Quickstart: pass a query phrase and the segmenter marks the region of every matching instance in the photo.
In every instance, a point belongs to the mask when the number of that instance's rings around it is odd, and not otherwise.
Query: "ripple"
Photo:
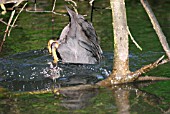
[[[80,84],[95,83],[100,80],[102,80],[108,77],[112,70],[113,57],[113,53],[109,52],[104,52],[102,63],[93,65],[85,64],[72,64],[59,62],[58,67],[57,69],[52,66],[52,57],[48,54],[47,50],[34,50],[32,51],[20,53],[3,58],[0,58],[0,80],[1,84],[0,85],[14,91],[30,91],[40,89],[49,89],[50,85],[52,85],[54,80],[55,80],[62,86],[66,86]],[[130,67],[133,71],[141,67],[141,64],[146,64],[153,61],[153,59],[147,59],[151,57],[152,57],[156,58],[163,54],[165,54],[161,52],[146,52],[148,53],[136,54],[130,54]]]

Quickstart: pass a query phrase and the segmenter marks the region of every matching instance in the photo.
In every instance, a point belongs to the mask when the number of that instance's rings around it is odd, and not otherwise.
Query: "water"
[[[51,75],[54,75],[55,72],[52,68],[50,62],[52,61],[52,57],[48,53],[46,49],[41,50],[36,50],[17,54],[3,58],[1,58],[0,66],[1,70],[1,80],[0,86],[6,88],[11,91],[15,92],[23,92],[39,90],[48,90],[53,88],[53,87],[57,88],[62,87],[73,86],[77,85],[78,88],[66,88],[59,91],[65,97],[59,97],[60,100],[58,100],[58,95],[55,93],[29,95],[29,93],[21,94],[16,96],[8,97],[9,93],[2,94],[0,106],[1,105],[0,111],[4,113],[10,112],[11,113],[53,113],[84,113],[82,112],[90,113],[94,113],[95,111],[99,111],[99,113],[133,113],[160,113],[169,113],[168,111],[170,99],[169,87],[170,81],[154,82],[141,82],[131,84],[119,85],[114,86],[109,89],[105,88],[89,88],[84,84],[92,84],[105,78],[111,73],[113,57],[113,52],[104,52],[104,56],[103,61],[99,64],[94,65],[72,64],[65,63],[59,62],[58,66],[61,69],[59,77],[56,81],[57,82],[53,81]],[[137,54],[131,53],[129,57],[131,62],[130,61],[131,71],[135,70],[141,67],[141,63],[144,65],[152,62],[155,60],[147,59],[152,57],[157,58],[166,53],[163,52],[146,52],[148,53]],[[158,70],[156,69],[149,73],[156,75],[158,71],[164,75],[169,77],[169,64],[163,65]],[[14,105],[8,105],[4,102],[7,102]],[[5,108],[11,108],[6,112]],[[27,111],[25,110],[30,109]],[[80,87],[81,84],[81,90]]]
[[[26,52],[15,54],[14,55],[3,58],[1,58],[0,63],[0,71],[1,75],[0,78],[1,83],[0,85],[5,87],[12,91],[29,91],[45,89],[50,89],[51,85],[53,84],[53,80],[57,79],[56,80],[60,85],[61,86],[67,86],[83,84],[93,84],[108,77],[112,70],[113,54],[112,52],[104,52],[103,57],[103,59],[101,63],[93,65],[83,64],[75,64],[63,63],[60,61],[57,68],[55,68],[52,64],[53,59],[46,49],[41,49],[43,50],[37,50]],[[158,58],[165,54],[164,52],[146,52],[148,53],[137,54],[139,55],[131,53],[129,56],[130,60],[130,65],[131,71],[135,71],[141,67],[140,64],[143,63],[143,66],[151,63],[155,61],[156,60],[146,59],[148,58],[155,57],[153,58]]]
[[[57,70],[52,65],[52,58],[49,54],[47,50],[34,50],[36,51],[31,51],[17,54],[3,58],[1,58],[0,66],[1,74],[0,79],[1,77],[1,85],[7,85],[4,87],[6,87],[13,91],[29,91],[43,89],[48,89],[50,88],[49,84],[53,82],[49,79],[54,80],[51,78],[60,78],[56,80],[58,81],[63,85],[72,85],[81,84],[94,83],[107,77],[111,72],[112,64],[110,64],[112,60],[113,59],[105,58],[108,56],[113,55],[110,53],[106,53],[106,57],[105,56],[104,61],[99,64],[93,65],[73,64],[71,64],[59,62],[58,67],[61,69]],[[53,74],[57,72],[58,70],[59,74]]]
[[[105,78],[111,73],[113,60],[113,44],[112,40],[113,36],[112,31],[112,27],[111,10],[107,7],[110,5],[108,0],[103,1],[99,0],[95,4],[96,8],[93,15],[93,24],[100,39],[102,49],[104,50],[104,58],[100,64],[93,65],[71,64],[64,64],[59,61],[59,67],[61,70],[55,70],[51,67],[52,57],[50,56],[45,48],[49,39],[53,37],[57,38],[60,34],[62,29],[69,21],[67,16],[54,15],[54,23],[51,22],[53,16],[49,13],[29,13],[25,11],[21,13],[17,22],[17,27],[12,30],[10,37],[7,37],[0,59],[0,113],[37,113],[35,114],[43,113],[94,113],[98,112],[99,114],[110,113],[126,113],[151,114],[170,113],[170,94],[169,81],[149,82],[145,82],[116,86],[109,88],[94,88],[77,90],[75,89],[70,90],[66,89],[60,92],[65,96],[60,98],[53,93],[29,95],[31,93],[22,93],[37,90],[47,90],[54,86],[57,88],[60,86],[65,87],[79,85],[86,86],[83,84],[92,84]],[[149,19],[142,7],[139,1],[135,0],[127,1],[126,5],[128,24],[132,34],[135,39],[143,49],[143,51],[138,50],[131,40],[129,41],[130,45],[130,70],[134,71],[142,67],[155,61],[160,57],[165,54],[160,44],[157,36],[153,29]],[[169,20],[169,0],[159,0],[155,1],[150,0],[152,8],[166,36],[170,45]],[[169,67],[170,68],[169,62],[143,75],[170,77]],[[82,14],[87,14],[86,18],[90,21],[90,7],[86,1],[78,2],[78,11]],[[37,10],[51,10],[52,1],[42,1],[37,1]],[[63,1],[57,1],[56,9],[55,11],[65,15],[66,12],[64,5],[69,5]],[[0,22],[0,37],[3,37],[5,26]],[[33,10],[33,2],[30,2],[27,7],[29,10]],[[8,12],[4,17],[4,21],[7,21],[9,14]],[[54,80],[55,76],[59,77],[56,81]],[[17,93],[20,95],[13,95]]]

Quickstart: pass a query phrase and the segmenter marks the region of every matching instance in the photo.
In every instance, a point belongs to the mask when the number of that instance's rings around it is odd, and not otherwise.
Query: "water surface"
[[[60,61],[59,66],[61,70],[56,84],[53,80],[54,77],[49,77],[54,73],[51,66],[52,58],[47,51],[46,46],[49,39],[59,37],[60,33],[64,26],[66,26],[69,20],[67,16],[53,15],[50,13],[32,13],[24,11],[20,14],[17,23],[18,26],[13,29],[10,37],[7,37],[2,53],[0,53],[0,94],[0,112],[3,113],[69,113],[95,113],[97,112],[101,114],[106,113],[142,113],[151,114],[170,113],[170,87],[169,89],[170,81],[150,82],[130,84],[129,85],[115,86],[109,89],[106,88],[81,90],[63,91],[64,97],[57,99],[55,95],[50,93],[37,95],[28,95],[30,94],[15,96],[9,92],[17,93],[26,92],[36,90],[47,90],[54,86],[56,87],[63,86],[63,87],[88,84],[92,84],[105,78],[111,73],[113,58],[113,41],[111,11],[108,7],[110,7],[109,0],[97,0],[95,4],[96,9],[94,10],[93,17],[93,24],[100,39],[102,49],[104,50],[104,56],[103,61],[99,64],[93,65],[71,64],[65,64]],[[135,71],[145,65],[152,63],[160,57],[165,54],[160,44],[157,36],[153,28],[147,15],[138,0],[127,0],[126,4],[128,24],[132,34],[135,39],[143,49],[143,51],[139,51],[130,39],[130,47],[130,67],[131,71]],[[166,36],[169,43],[170,43],[170,35],[169,31],[170,25],[170,19],[169,8],[170,4],[169,0],[159,0],[155,1],[149,0],[149,1],[162,29]],[[170,77],[170,64],[168,63],[153,70],[143,75],[146,75]],[[87,15],[86,17],[89,21],[90,19],[91,8],[86,0],[82,2],[78,2],[78,10],[80,14]],[[51,10],[52,1],[50,0],[48,4],[47,1],[42,0],[37,2],[37,10]],[[70,5],[62,1],[57,1],[57,3],[55,11],[65,15],[66,12],[64,5]],[[2,39],[5,28],[4,25],[0,22],[0,36]],[[29,1],[28,10],[33,10],[33,3]],[[10,12],[9,12],[4,17],[5,22],[9,18]],[[51,22],[53,18],[54,23]],[[5,87],[8,90],[4,90]]]

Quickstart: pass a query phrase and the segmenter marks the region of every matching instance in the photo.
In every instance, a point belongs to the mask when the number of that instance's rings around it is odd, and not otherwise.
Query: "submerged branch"
[[[150,6],[147,0],[141,0],[141,2],[149,17],[153,26],[153,27],[157,34],[164,50],[165,51],[167,56],[168,56],[168,57],[170,61],[170,49],[165,36],[164,33],[163,33],[161,28],[152,10],[150,7]]]
[[[159,81],[166,80],[170,80],[170,78],[166,77],[162,77],[150,76],[141,76],[143,77],[139,77],[136,81]]]
[[[40,90],[34,91],[25,92],[17,93],[19,92],[13,94],[17,96],[20,95],[26,95],[31,94],[29,95],[35,94],[39,94],[52,93],[56,95],[58,95],[62,94],[62,91],[75,91],[76,89],[76,91],[80,90],[81,91],[85,90],[96,89],[100,87],[96,85],[92,85],[88,84],[87,85],[83,85],[73,86],[68,87],[56,88],[44,90]]]
[[[53,89],[49,89],[47,90],[43,90],[31,91],[25,92],[21,92],[17,93],[19,92],[12,94],[17,96],[24,95],[31,95],[35,94],[33,95],[39,94],[52,93],[52,90]],[[53,90],[54,91],[58,91],[58,89],[54,89],[56,90]]]

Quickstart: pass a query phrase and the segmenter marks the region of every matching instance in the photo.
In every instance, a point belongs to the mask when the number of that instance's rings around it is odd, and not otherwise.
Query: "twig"
[[[3,22],[3,19],[1,17],[0,22],[1,22],[6,25],[8,25],[4,20]],[[16,27],[16,25],[12,26],[13,25],[9,25],[10,27]]]
[[[10,19],[9,18],[8,24],[6,28],[5,33],[3,38],[3,42],[2,40],[0,47],[0,51],[1,53],[2,49],[4,43],[6,39],[6,36],[8,32],[8,30],[12,21],[14,15],[16,10],[13,10],[11,14]]]
[[[26,2],[17,15],[14,20],[11,26],[12,26],[9,31],[8,34],[9,37],[11,32],[11,31],[18,17],[23,10],[27,4],[27,2]]]
[[[26,8],[26,12],[40,13],[52,13],[56,15],[68,16],[65,14],[61,14],[54,11],[55,9],[56,0],[54,0],[53,6],[51,11],[37,11],[36,8],[36,0],[35,1],[35,6],[34,11],[30,10],[27,10]]]
[[[54,35],[54,14],[52,13],[51,17],[52,15],[52,21],[51,19],[52,25],[52,38]],[[56,0],[52,0],[54,1],[52,9],[52,12],[53,12],[54,12],[55,8]]]
[[[55,9],[56,0],[54,0],[52,11],[53,13]]]
[[[63,14],[52,11],[37,11],[27,10],[26,8],[26,12],[39,13],[52,13],[56,15],[67,16],[66,14]]]
[[[150,6],[147,0],[141,0],[141,2],[149,17],[153,26],[153,27],[157,34],[164,50],[165,51],[167,56],[168,56],[168,57],[170,61],[170,49],[165,36],[164,33],[163,33],[161,28],[152,10],[150,7]]]
[[[143,76],[141,77],[140,77],[136,80],[139,81],[159,81],[166,80],[170,80],[170,78],[166,77],[162,77],[150,76]]]
[[[56,0],[54,0],[53,7],[51,11],[41,11],[33,10],[35,11],[27,10],[26,8],[26,12],[41,13],[52,13],[56,15],[68,16],[65,14],[58,13],[54,11],[55,9]]]
[[[142,49],[134,39],[130,31],[128,26],[127,25],[127,30],[130,37],[133,42],[136,46],[138,48],[142,51]]]
[[[15,4],[12,8],[12,9],[18,6],[24,1],[26,0],[17,0],[17,2]]]

